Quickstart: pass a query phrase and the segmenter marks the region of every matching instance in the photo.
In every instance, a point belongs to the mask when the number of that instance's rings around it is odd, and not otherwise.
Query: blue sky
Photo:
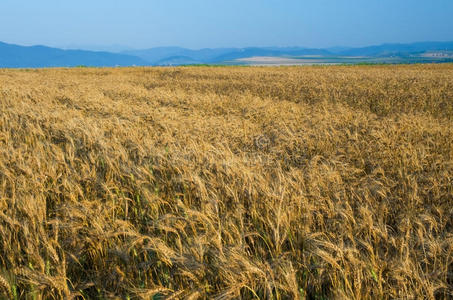
[[[125,45],[134,48],[143,48],[159,46],[179,46],[191,48],[218,47],[285,46],[328,47],[335,46],[358,46],[390,42],[439,41],[453,40],[453,0],[279,0],[128,0],[82,0],[74,1],[52,0],[0,0],[0,41],[25,45],[40,44],[55,46]]]

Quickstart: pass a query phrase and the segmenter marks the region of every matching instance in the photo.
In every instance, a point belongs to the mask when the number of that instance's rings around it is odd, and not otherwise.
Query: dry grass
[[[453,65],[418,66],[245,68],[167,68],[0,70],[0,295],[12,298],[55,299],[65,298],[196,299],[202,298],[323,299],[411,298],[446,299],[453,296]]]

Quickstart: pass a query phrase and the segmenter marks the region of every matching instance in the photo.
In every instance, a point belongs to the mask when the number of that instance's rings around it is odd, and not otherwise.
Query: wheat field
[[[440,65],[379,66],[245,67],[111,68],[40,69],[0,70],[0,298],[15,299],[453,299],[453,64]]]

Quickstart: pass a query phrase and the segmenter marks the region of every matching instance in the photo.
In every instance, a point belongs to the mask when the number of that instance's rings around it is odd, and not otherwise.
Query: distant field
[[[311,55],[295,57],[277,57],[261,56],[237,59],[237,60],[225,62],[231,64],[242,64],[256,66],[269,66],[314,65],[328,65],[351,64],[403,64],[426,63],[453,63],[453,56],[445,53],[429,53],[418,56],[395,56],[373,57],[360,57],[334,56],[330,57],[326,56],[309,56]]]
[[[231,67],[26,69],[18,70],[0,70],[0,298],[59,299],[260,299],[451,299],[453,295],[453,64],[439,65],[379,66]]]
[[[309,65],[313,65],[318,64],[322,65],[339,64],[335,63],[328,62],[318,57],[291,58],[279,57],[266,57],[254,57],[239,59],[236,60],[236,62],[258,66],[276,65],[281,66]]]

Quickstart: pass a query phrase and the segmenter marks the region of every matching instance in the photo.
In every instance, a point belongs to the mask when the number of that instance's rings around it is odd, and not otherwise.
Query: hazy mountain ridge
[[[366,57],[375,58],[395,56],[407,57],[423,53],[429,51],[453,51],[453,42],[420,42],[409,44],[387,44],[357,48],[341,47],[334,47],[325,49],[321,49],[297,47],[260,47],[238,48],[229,48],[207,49],[194,50],[177,47],[163,47],[140,50],[121,52],[130,55],[134,55],[146,60],[154,65],[167,65],[182,64],[205,63],[209,64],[228,63],[237,63],[239,59],[264,56],[277,57],[289,57],[295,58],[307,56],[317,56],[323,58],[335,56],[340,57]],[[178,63],[175,63],[174,57],[179,57]],[[182,59],[183,57],[187,60]]]
[[[220,64],[224,63],[235,64],[240,64],[238,60],[253,57],[283,57],[292,58],[317,57],[322,60],[331,57],[343,58],[354,57],[380,58],[385,57],[415,57],[431,51],[440,51],[449,52],[453,51],[453,42],[423,42],[407,44],[385,44],[358,48],[336,47],[321,49],[298,47],[259,47],[237,48],[208,48],[196,50],[177,47],[158,47],[149,49],[124,51],[120,53],[115,53],[103,51],[73,50],[66,50],[43,46],[22,46],[4,43],[0,42],[0,67],[7,68],[44,67],[71,67],[80,65],[93,66],[135,66],[201,64]],[[449,54],[447,59],[437,59],[432,61],[443,62],[453,60],[453,55]],[[423,62],[422,59],[415,62]]]
[[[331,54],[327,50],[319,49],[314,49],[295,47],[282,48],[274,47],[260,47],[238,48],[216,48],[212,49],[208,48],[198,50],[194,50],[176,47],[161,47],[144,50],[128,51],[122,52],[123,54],[134,55],[146,60],[154,64],[162,64],[166,62],[167,58],[171,58],[176,56],[183,57],[188,57],[192,61],[197,61],[201,63],[218,63],[243,58],[257,56],[287,56],[310,55],[327,55]]]
[[[96,66],[121,66],[144,65],[148,65],[148,62],[138,57],[129,55],[106,52],[101,52],[81,50],[65,50],[43,46],[21,46],[10,44],[0,42],[0,67],[12,68],[31,67],[72,67],[81,65]]]
[[[416,42],[418,43],[404,44],[384,44],[375,46],[371,46],[358,48],[353,48],[341,51],[334,53],[343,56],[371,56],[402,55],[408,55],[430,51],[453,51],[453,42]]]
[[[156,47],[158,48],[153,48],[141,50],[127,51],[122,52],[123,54],[132,55],[142,58],[153,64],[165,63],[165,61],[174,57],[188,57],[192,61],[197,61],[201,63],[205,63],[217,61],[217,57],[224,55],[228,53],[233,53],[240,50],[235,48],[207,48],[196,50],[189,49],[178,47]]]

